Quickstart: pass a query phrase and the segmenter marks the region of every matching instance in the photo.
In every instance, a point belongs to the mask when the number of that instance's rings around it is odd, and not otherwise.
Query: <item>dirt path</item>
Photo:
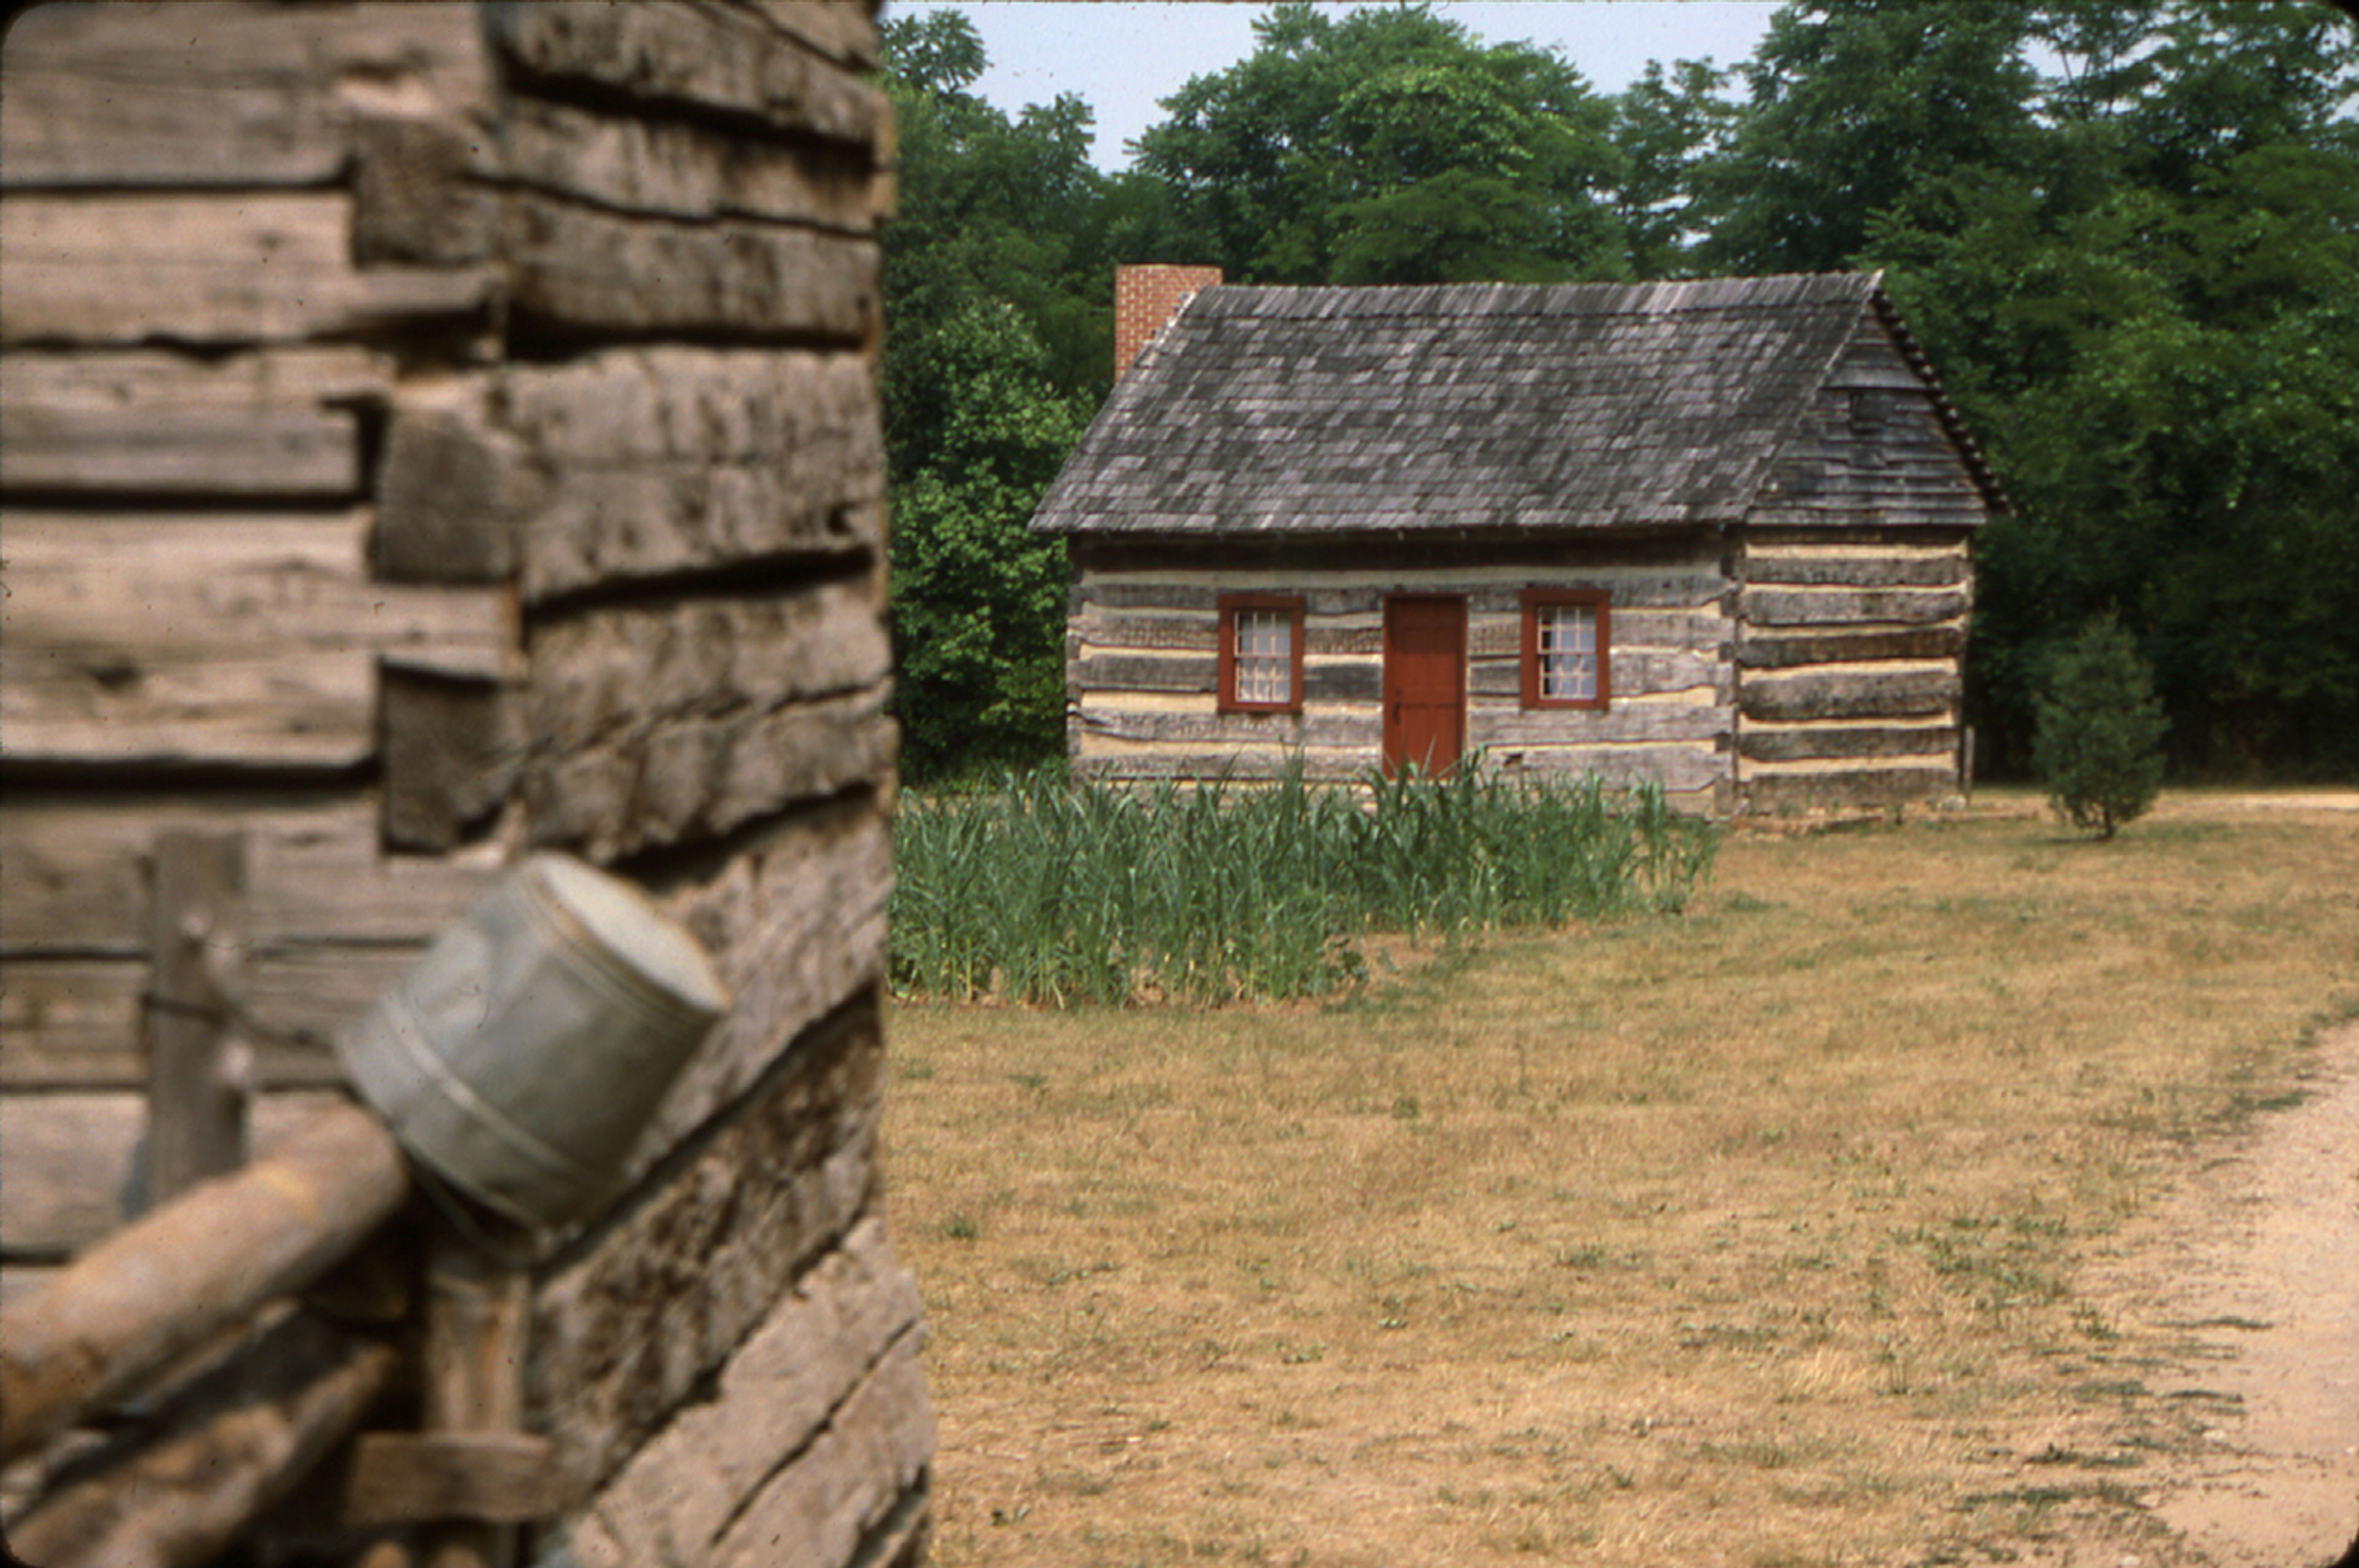
[[[2321,1040],[2297,1107],[2263,1113],[2236,1146],[2193,1172],[2155,1217],[2158,1233],[2171,1239],[2109,1271],[2100,1286],[2123,1315],[2187,1336],[2185,1355],[2155,1379],[2156,1392],[2190,1399],[2226,1395],[2200,1452],[2182,1459],[2157,1499],[2157,1514],[2221,1568],[2307,1568],[2334,1561],[2359,1529],[2359,1026],[2343,1028]]]

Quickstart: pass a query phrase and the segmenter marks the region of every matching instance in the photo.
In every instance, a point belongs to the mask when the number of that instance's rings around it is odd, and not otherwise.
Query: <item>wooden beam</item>
[[[363,487],[357,419],[352,405],[388,389],[396,373],[390,360],[356,346],[307,346],[242,353],[218,362],[156,351],[74,353],[26,352],[0,356],[0,446],[8,455],[0,481],[11,492],[210,496],[354,496]]]
[[[240,833],[247,838],[247,933],[265,953],[303,946],[421,944],[490,888],[499,872],[495,853],[451,860],[385,856],[380,842],[381,805],[365,788],[329,795],[279,795],[148,794],[124,796],[12,791],[0,816],[0,865],[6,868],[7,897],[0,902],[0,963],[32,957],[144,959],[147,899],[144,863],[157,832],[166,828]],[[0,1005],[15,1022],[13,989]],[[119,1040],[127,1045],[136,1032],[124,1027]]]
[[[1895,765],[1886,769],[1765,774],[1750,773],[1742,784],[1748,814],[1764,815],[1784,810],[1806,811],[1873,809],[1946,797],[1956,790],[1955,771],[1950,766],[1908,767]]]
[[[715,1568],[766,1568],[779,1560],[777,1542],[795,1541],[807,1563],[852,1563],[864,1536],[893,1517],[900,1501],[919,1487],[935,1449],[936,1431],[913,1336],[905,1336],[893,1346],[838,1409],[797,1463],[782,1467],[750,1502],[702,1561]]]
[[[147,1079],[139,1026],[148,967],[137,958],[82,960],[34,955],[0,957],[9,981],[0,996],[0,1088],[50,1093],[101,1089],[143,1090]],[[345,1081],[329,1045],[335,1031],[375,1002],[414,962],[426,945],[423,936],[390,941],[287,942],[257,949],[246,967],[245,1011],[271,1037],[247,1041],[254,1080],[266,1091],[342,1087]]]
[[[457,120],[489,109],[495,92],[479,23],[472,7],[378,2],[291,10],[280,5],[217,0],[203,9],[201,27],[179,3],[35,7],[11,23],[0,89],[0,184],[8,188],[214,186],[245,188],[323,185],[340,178],[352,156],[352,122],[373,105],[419,117]]]
[[[1242,590],[1302,591],[1311,618],[1380,615],[1387,595],[1404,592],[1465,593],[1473,614],[1516,614],[1520,592],[1531,587],[1597,588],[1610,593],[1617,622],[1625,608],[1658,610],[1717,607],[1729,586],[1712,564],[1701,562],[1689,568],[1625,563],[1604,554],[1578,567],[1536,567],[1536,546],[1495,561],[1484,558],[1497,553],[1470,543],[1462,557],[1440,549],[1423,559],[1396,560],[1394,550],[1380,545],[1275,566],[1250,560],[1223,568],[1190,557],[1166,562],[1123,559],[1121,578],[1085,569],[1079,587],[1083,603],[1105,610],[1186,611],[1210,614],[1222,592]],[[1245,572],[1262,574],[1239,582]]]
[[[394,1353],[299,1312],[228,1367],[201,1379],[168,1404],[152,1434],[123,1453],[103,1453],[10,1529],[10,1544],[23,1560],[49,1568],[185,1568],[211,1562],[262,1511],[298,1485],[323,1454],[361,1419],[392,1371]]]
[[[800,222],[851,234],[874,231],[880,198],[869,150],[825,144],[765,142],[726,130],[675,119],[599,114],[570,105],[519,96],[504,122],[506,173],[513,182],[613,209],[701,222],[725,216]]]
[[[503,1524],[527,1523],[555,1516],[566,1501],[550,1440],[521,1432],[473,1433],[363,1433],[323,1462],[303,1487],[303,1494],[269,1521],[300,1533],[366,1530],[454,1520]]]
[[[0,665],[0,746],[12,761],[350,768],[377,752],[376,659],[389,654],[442,667],[503,668],[516,642],[510,599],[497,589],[400,587],[370,581],[364,557],[370,518],[365,510],[311,515],[14,513],[6,519],[10,594],[0,613],[10,656]]]
[[[407,1166],[392,1136],[375,1118],[354,1105],[325,1109],[290,1143],[235,1174],[204,1183],[114,1234],[67,1268],[40,1294],[0,1310],[0,1460],[24,1453],[71,1421],[136,1389],[145,1379],[255,1310],[264,1301],[307,1285],[397,1209],[409,1190]]]
[[[884,532],[881,428],[873,362],[862,354],[670,347],[614,348],[552,367],[507,366],[495,406],[487,378],[406,392],[390,421],[379,488],[374,563],[380,578],[406,581],[503,581],[521,566],[523,597],[532,602],[641,579],[705,572],[751,562],[881,554]]]
[[[1667,650],[1629,647],[1617,636],[1610,655],[1611,705],[1629,700],[1699,691],[1714,694],[1718,700],[1731,700],[1734,671],[1714,650]],[[1469,697],[1503,698],[1520,703],[1522,669],[1519,661],[1512,657],[1471,660],[1468,676]],[[1554,710],[1562,719],[1564,710]]]
[[[147,967],[136,960],[63,960],[37,956],[0,957],[10,980],[0,1013],[0,1092],[52,1098],[120,1091],[138,1098],[148,1082],[147,1059],[139,1036]],[[427,945],[422,940],[397,945],[330,943],[294,946],[264,954],[253,975],[249,1013],[272,1037],[244,1041],[234,1065],[264,1096],[345,1087],[346,1079],[330,1047],[334,1032],[369,1006],[412,965]]]
[[[136,1090],[109,1094],[0,1094],[0,1236],[10,1261],[62,1262],[124,1223],[131,1166],[145,1119],[144,1104]]]
[[[1949,621],[1967,613],[1971,606],[1971,592],[1963,588],[1934,589],[1889,588],[1882,589],[1749,587],[1743,590],[1740,615],[1749,625],[1835,627],[1868,622],[1923,625]]]
[[[7,1263],[63,1264],[125,1224],[147,1117],[136,1051],[123,1051],[130,1065],[114,1089],[100,1092],[60,1092],[0,1077],[0,1246]],[[308,1126],[322,1108],[345,1099],[341,1081],[333,1089],[263,1095],[252,1108],[255,1145],[271,1148]],[[12,1040],[0,1046],[0,1063],[21,1048]]]
[[[492,377],[473,376],[434,382],[395,401],[388,421],[375,492],[376,516],[371,541],[371,565],[377,579],[392,582],[504,584],[515,573],[522,523],[535,507],[541,483],[516,439],[495,427],[484,408]]]
[[[1825,629],[1821,632],[1782,635],[1749,627],[1737,649],[1737,662],[1747,668],[1772,669],[1821,664],[1853,663],[1886,659],[1913,659],[1956,658],[1964,653],[1967,633],[1962,624],[1903,631]]]
[[[836,66],[756,14],[675,0],[648,0],[628,6],[582,6],[542,0],[496,7],[488,16],[492,33],[525,92],[545,81],[587,84],[680,114],[714,118],[748,133],[807,136],[873,147],[888,135],[892,112],[883,92]]]
[[[874,70],[880,59],[876,26],[864,6],[826,3],[822,0],[756,0],[756,8],[767,16],[772,26],[821,54],[863,71]]]
[[[495,819],[520,766],[525,749],[522,701],[513,687],[498,682],[451,678],[439,674],[408,669],[389,661],[381,667],[382,727],[385,739],[383,837],[393,849],[441,855]]]
[[[530,683],[531,735],[536,748],[560,754],[620,739],[626,741],[683,719],[756,714],[874,687],[892,674],[881,573],[783,592],[726,599],[701,598],[657,608],[602,609],[541,623],[531,634]]]
[[[1897,587],[1952,587],[1970,580],[1970,562],[1963,546],[1939,556],[1890,555],[1886,556],[1777,556],[1752,550],[1745,557],[1744,574],[1748,585],[1835,586],[1865,589]]]
[[[7,1090],[65,1091],[104,1087],[136,1091],[145,1086],[146,1065],[140,1047],[140,996],[147,980],[147,964],[137,957],[56,957],[17,950],[0,957],[7,982],[0,988],[0,1087]],[[17,861],[7,861],[9,901],[16,899]],[[4,1186],[0,1188],[0,1207],[13,1207]],[[0,1144],[0,1163],[8,1162],[12,1152]],[[0,1117],[6,1116],[7,1097],[0,1096]]]
[[[809,1048],[801,1041],[808,1028],[873,987],[885,964],[892,866],[889,826],[873,796],[853,795],[794,816],[741,842],[733,860],[661,892],[662,908],[706,945],[735,1001],[679,1072],[625,1164],[634,1184],[715,1121],[788,1052]]]
[[[1932,669],[1905,666],[1886,672],[1873,665],[1854,665],[1784,676],[1776,679],[1748,678],[1739,689],[1739,707],[1745,719],[1765,721],[1799,721],[1937,717],[1949,714],[1960,697],[1961,681],[1954,668]]]
[[[500,218],[496,188],[476,176],[496,173],[497,146],[478,125],[396,114],[354,119],[353,259],[365,268],[403,264],[456,267],[494,261]]]
[[[507,260],[512,320],[530,323],[535,331],[568,335],[682,333],[727,334],[740,340],[824,341],[866,350],[880,329],[883,310],[881,251],[875,242],[782,223],[730,219],[687,225],[666,218],[620,214],[527,190],[512,191],[504,211],[503,254]]]
[[[875,70],[877,64],[877,25],[866,7],[856,5],[828,5],[825,0],[755,0],[755,8],[768,17],[770,24],[806,47],[858,70]]]
[[[614,1212],[536,1292],[527,1376],[530,1425],[554,1438],[571,1496],[585,1498],[683,1409],[809,1270],[859,1220],[874,1200],[875,1141],[881,1118],[884,1059],[881,1022],[873,990],[805,1033],[685,1158]],[[715,1205],[706,1194],[734,1190],[739,1201]]]
[[[500,277],[492,268],[356,267],[351,255],[352,198],[342,191],[13,196],[0,238],[0,343],[35,345],[67,341],[129,346],[158,340],[237,344],[353,337],[414,326],[422,319],[481,320],[499,290]]]
[[[242,913],[247,860],[243,836],[167,831],[158,837],[154,852],[150,932],[151,965],[143,1025],[148,1068],[146,1206],[158,1206],[202,1180],[227,1173],[244,1162],[252,1074],[242,1065],[226,1014],[239,989],[232,973],[246,943]]]
[[[1090,652],[1071,663],[1068,678],[1087,692],[1120,691],[1201,694],[1209,700],[1217,685],[1217,659],[1210,655]],[[1375,704],[1381,697],[1381,665],[1379,659],[1368,658],[1348,662],[1333,659],[1307,661],[1302,687],[1306,701],[1354,701]]]
[[[856,1225],[839,1247],[799,1278],[712,1379],[598,1493],[593,1511],[612,1543],[608,1562],[708,1563],[734,1519],[781,1476],[780,1455],[798,1456],[785,1470],[800,1470],[808,1458],[831,1454],[838,1463],[832,1480],[874,1483],[886,1466],[875,1449],[832,1447],[829,1433],[846,1413],[861,1408],[861,1391],[877,1365],[904,1356],[923,1340],[916,1281],[896,1260],[877,1218]],[[814,1564],[846,1563],[882,1568],[859,1555],[845,1559],[810,1550],[799,1560]],[[904,1414],[924,1419],[921,1406]],[[810,1547],[805,1536],[784,1538]]]
[[[1959,732],[1951,723],[1910,726],[1863,726],[1807,723],[1797,728],[1768,730],[1749,729],[1739,737],[1738,753],[1748,761],[1784,762],[1856,758],[1917,757],[1953,753]]]
[[[804,801],[812,801],[882,780],[893,764],[898,730],[885,710],[887,689],[883,684],[846,695],[717,717],[668,716],[571,752],[535,750],[522,778],[529,842],[568,847],[601,863],[640,849],[706,841]]]
[[[522,544],[522,592],[528,602],[637,579],[710,571],[744,563],[883,553],[882,422],[873,362],[862,354],[673,347],[617,348],[552,367],[509,367],[503,379],[505,427],[482,438],[492,463],[511,445],[528,454],[538,481]]]

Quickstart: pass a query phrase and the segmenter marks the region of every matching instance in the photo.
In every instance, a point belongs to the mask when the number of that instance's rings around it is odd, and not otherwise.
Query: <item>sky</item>
[[[974,91],[1011,116],[1027,103],[1050,102],[1061,92],[1079,94],[1095,113],[1097,136],[1093,161],[1108,173],[1128,164],[1126,145],[1165,116],[1158,103],[1196,75],[1217,72],[1253,52],[1252,22],[1268,10],[1266,5],[1204,0],[1150,3],[1102,0],[887,0],[886,16],[904,16],[943,8],[962,10],[976,26],[992,65]],[[1725,67],[1748,58],[1765,33],[1777,4],[1730,0],[1442,0],[1431,9],[1462,23],[1488,43],[1519,41],[1560,49],[1598,92],[1618,92],[1639,75],[1647,60],[1709,58]]]

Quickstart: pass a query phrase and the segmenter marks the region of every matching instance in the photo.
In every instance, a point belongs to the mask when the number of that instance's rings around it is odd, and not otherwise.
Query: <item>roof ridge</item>
[[[1516,307],[1598,303],[1602,308],[1533,313],[1589,315],[1649,315],[1797,305],[1865,304],[1880,284],[1881,273],[1798,274],[1631,281],[1605,280],[1527,284],[1499,281],[1417,285],[1309,285],[1224,284],[1200,291],[1197,299],[1210,299],[1212,313],[1229,317],[1260,315],[1299,319],[1366,316],[1418,317],[1516,313]]]

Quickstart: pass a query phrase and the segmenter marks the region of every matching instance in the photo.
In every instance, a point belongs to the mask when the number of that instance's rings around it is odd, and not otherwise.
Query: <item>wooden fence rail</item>
[[[99,1243],[35,1294],[0,1308],[0,1461],[23,1454],[86,1413],[136,1391],[146,1379],[252,1314],[265,1302],[304,1287],[361,1242],[401,1205],[409,1191],[408,1169],[390,1131],[357,1105],[331,1107],[287,1143],[238,1173],[201,1183]]]
[[[320,1458],[358,1422],[392,1372],[395,1352],[299,1311],[266,1333],[250,1350],[173,1398],[153,1427],[123,1451],[65,1478],[11,1531],[12,1544],[25,1560],[49,1568],[192,1568],[213,1560],[258,1513],[296,1488]]]

